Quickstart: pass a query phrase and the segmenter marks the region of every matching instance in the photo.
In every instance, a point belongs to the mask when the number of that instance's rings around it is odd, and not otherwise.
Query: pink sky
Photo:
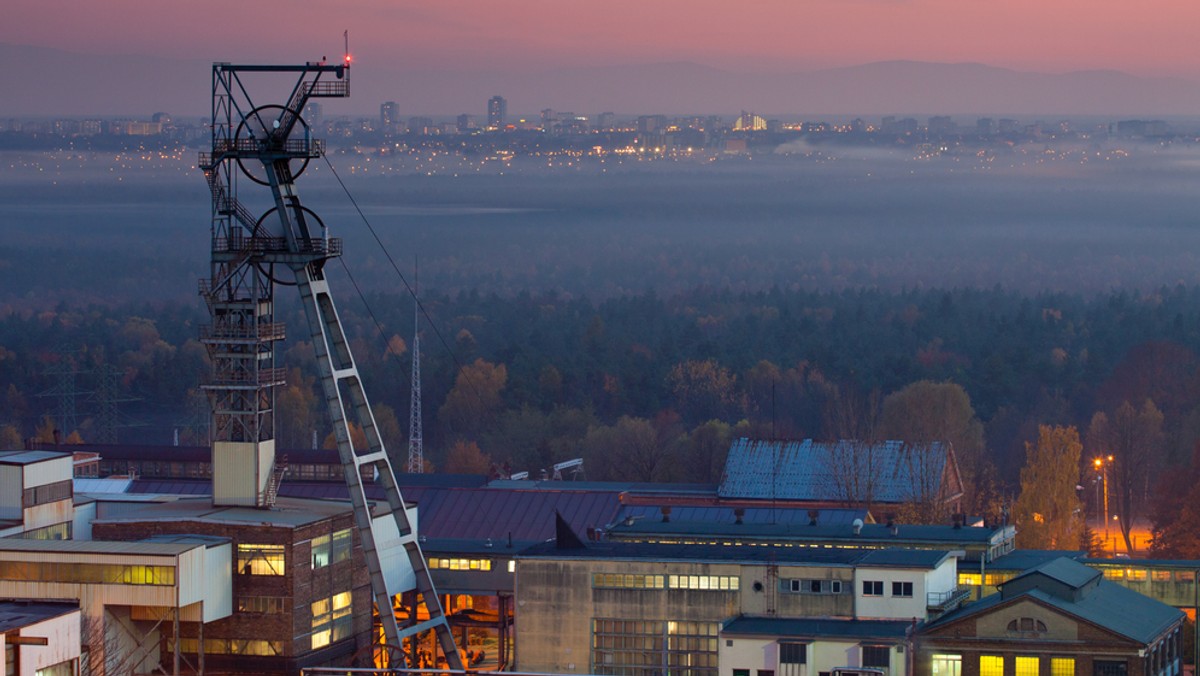
[[[452,0],[413,2],[394,0],[276,0],[271,2],[146,0],[6,0],[0,42],[45,46],[87,53],[148,55],[200,60],[302,60],[340,52],[342,29],[350,29],[352,51],[362,59],[386,61],[401,67],[485,70],[686,61],[735,70],[789,71],[899,59],[950,62],[972,61],[1026,70],[1057,72],[1084,69],[1116,69],[1142,75],[1177,75],[1200,78],[1200,52],[1193,37],[1200,24],[1200,3],[1193,0],[721,0],[540,0],[532,1]]]

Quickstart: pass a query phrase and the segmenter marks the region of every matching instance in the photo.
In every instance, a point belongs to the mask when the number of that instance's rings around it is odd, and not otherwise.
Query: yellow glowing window
[[[982,575],[978,573],[971,573],[959,572],[958,577],[958,584],[961,586],[980,586],[982,583]]]
[[[980,676],[1004,676],[1004,660],[1003,656],[986,655],[980,656],[979,667],[979,672]]]
[[[1051,658],[1051,676],[1075,676],[1075,660],[1072,658]]]
[[[1015,676],[1038,676],[1039,670],[1040,658],[1027,656],[1019,656],[1015,658]]]
[[[238,547],[238,555],[237,570],[242,574],[277,576],[285,575],[285,558],[283,545],[255,544],[240,543]]]

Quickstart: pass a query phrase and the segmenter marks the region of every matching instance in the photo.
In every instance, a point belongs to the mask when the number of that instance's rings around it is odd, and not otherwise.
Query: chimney
[[[735,524],[740,525],[744,523],[745,508],[738,508],[734,508],[733,512],[735,519]]]
[[[814,509],[810,509],[807,513],[810,520],[809,525],[812,526],[816,526],[818,522],[819,510]]]
[[[666,523],[670,521],[670,516],[672,509],[670,506],[661,506],[660,511],[662,515],[662,522]]]

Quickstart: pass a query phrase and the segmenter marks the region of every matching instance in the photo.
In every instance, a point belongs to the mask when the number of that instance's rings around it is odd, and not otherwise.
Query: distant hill
[[[544,108],[590,115],[607,110],[620,113],[731,114],[743,109],[766,115],[830,114],[841,115],[927,114],[1167,116],[1200,114],[1200,85],[1183,79],[1140,77],[1116,71],[1087,71],[1057,74],[1025,72],[972,63],[949,64],[897,61],[789,74],[735,73],[687,62],[545,70],[532,73],[405,71],[402,66],[373,65],[370,53],[359,53],[351,101],[330,105],[330,112],[376,113],[380,101],[397,100],[404,115],[469,113],[482,117],[487,98],[498,93],[507,97],[512,114],[531,114]],[[32,115],[146,115],[161,110],[178,115],[206,115],[209,105],[210,63],[162,59],[140,56],[98,56],[0,43],[0,60],[11,66],[0,72],[0,117]]]

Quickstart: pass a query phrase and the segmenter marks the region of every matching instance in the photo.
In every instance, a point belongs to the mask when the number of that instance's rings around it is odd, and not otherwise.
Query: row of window
[[[175,584],[175,568],[170,566],[37,562],[0,561],[0,580],[30,581],[89,584],[170,585]]]
[[[1162,570],[1139,568],[1126,568],[1100,567],[1105,579],[1117,581],[1123,581],[1143,582],[1148,580],[1155,582],[1172,582],[1187,584],[1193,584],[1195,580],[1195,571],[1183,570]],[[1009,580],[1015,575],[1011,572],[989,573],[983,575],[976,573],[960,571],[958,575],[959,586],[980,586],[984,583],[988,586],[997,586]]]
[[[490,571],[492,567],[492,561],[488,559],[443,558],[428,558],[428,567],[431,569],[442,569],[460,571]]]
[[[72,498],[73,494],[73,480],[66,480],[24,489],[22,497],[22,507],[26,508]]]
[[[907,582],[895,581],[891,583],[891,596],[899,598],[912,598],[913,594],[913,583],[910,581]],[[884,596],[884,581],[862,581],[862,595],[867,596],[880,597]]]
[[[311,541],[311,558],[312,568],[316,569],[341,562],[350,559],[352,548],[352,529],[344,529],[329,535],[318,536]]]
[[[843,581],[839,580],[809,579],[786,579],[782,581],[783,583],[783,591],[794,593],[815,594],[842,594],[844,590],[849,588],[849,585],[844,585]]]
[[[736,591],[740,588],[740,579],[736,576],[700,575],[675,575],[596,573],[593,577],[593,587],[613,589],[660,589],[683,590]]]
[[[283,656],[283,643],[279,641],[270,641],[258,639],[232,639],[210,638],[204,640],[204,648],[205,654],[222,654],[252,656]],[[180,638],[180,652],[190,654],[197,654],[199,650],[199,642],[197,638]],[[174,640],[168,637],[167,642],[167,652],[174,652]]]
[[[931,672],[933,676],[962,676],[962,656],[958,654],[933,654],[931,658]],[[1013,676],[1041,676],[1042,658],[1035,656],[1017,656],[1013,658]],[[1006,657],[996,655],[981,655],[979,659],[978,676],[1005,676]],[[1093,660],[1093,676],[1126,676],[1128,669],[1127,661],[1121,660],[1098,660]],[[1076,663],[1073,657],[1050,657],[1049,662],[1049,676],[1075,676]]]
[[[281,614],[285,612],[286,607],[284,597],[241,596],[237,598],[237,612],[241,613],[256,614]]]

